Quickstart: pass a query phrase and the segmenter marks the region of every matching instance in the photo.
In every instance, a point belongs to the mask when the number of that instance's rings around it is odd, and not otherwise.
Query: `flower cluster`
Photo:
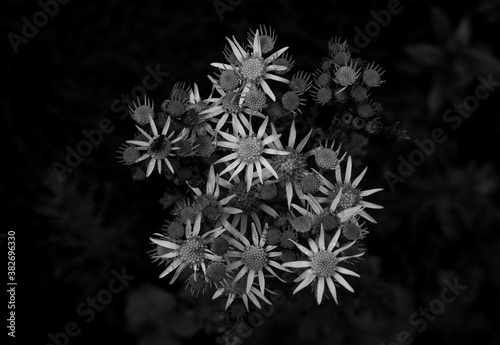
[[[310,93],[317,104],[324,105],[332,105],[337,108],[336,115],[332,120],[332,126],[346,130],[361,132],[365,134],[374,134],[380,132],[383,128],[380,118],[383,108],[381,102],[371,100],[371,91],[385,82],[382,78],[384,72],[382,68],[374,62],[367,62],[352,56],[347,41],[343,41],[338,37],[329,41],[329,57],[323,58],[322,62],[314,73],[314,85]]]
[[[381,110],[380,105],[369,100],[369,91],[383,83],[381,67],[351,58],[347,44],[333,39],[329,46],[331,58],[325,59],[312,78],[304,72],[291,73],[295,61],[287,52],[288,47],[276,49],[277,38],[272,28],[261,27],[248,33],[247,42],[240,42],[234,37],[228,38],[224,53],[225,62],[210,64],[217,69],[210,79],[213,92],[206,98],[201,97],[197,84],[190,87],[178,82],[158,112],[147,97],[130,107],[130,114],[137,124],[137,136],[120,147],[119,158],[123,164],[134,166],[133,176],[136,180],[148,177],[155,171],[178,184],[186,186],[193,194],[177,204],[162,231],[150,238],[155,247],[151,252],[151,258],[165,267],[159,278],[171,276],[170,284],[183,276],[194,295],[212,290],[213,299],[220,299],[230,315],[241,315],[272,301],[273,286],[293,282],[295,293],[309,286],[318,304],[331,297],[338,303],[337,289],[342,288],[353,292],[348,276],[359,277],[352,269],[364,253],[362,241],[368,233],[364,221],[376,222],[366,210],[383,208],[365,199],[381,188],[362,190],[360,186],[366,167],[356,178],[352,177],[352,159],[334,140],[311,140],[314,129],[304,126],[306,95],[312,91],[314,101],[323,104],[340,103],[345,109],[345,113],[335,113],[334,121],[339,118],[343,121],[339,128],[353,128],[371,134],[379,130],[377,118]]]

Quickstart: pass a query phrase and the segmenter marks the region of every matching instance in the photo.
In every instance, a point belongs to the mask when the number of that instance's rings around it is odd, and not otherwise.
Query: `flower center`
[[[338,162],[338,157],[335,151],[329,148],[323,147],[321,147],[316,150],[315,155],[315,159],[318,166],[319,167],[323,169],[330,170],[331,170],[335,169],[338,165],[339,161]]]
[[[311,268],[315,274],[322,277],[326,277],[333,276],[337,263],[337,259],[335,255],[331,252],[324,250],[320,250],[319,252],[315,253],[311,256]]]
[[[301,216],[300,216],[290,220],[290,222],[292,226],[297,232],[302,233],[306,233],[311,230],[311,228],[313,224],[313,220],[307,215],[303,215]]]
[[[260,192],[256,191],[255,187],[251,187],[250,191],[247,192],[246,188],[246,183],[241,182],[231,187],[231,193],[236,195],[231,201],[231,205],[241,210],[245,213],[250,213],[257,210],[261,202],[259,199]]]
[[[314,226],[315,230],[319,231],[322,224],[325,231],[332,231],[336,229],[339,224],[339,223],[338,219],[336,215],[330,213],[330,211],[325,211],[316,217],[314,224]]]
[[[148,153],[150,154],[153,159],[163,159],[167,157],[171,151],[172,146],[170,142],[168,141],[164,135],[161,135],[156,138],[153,141],[148,149]]]
[[[235,92],[228,92],[227,94],[223,96],[222,101],[222,106],[226,113],[233,115],[237,115],[241,112],[241,108],[238,104],[239,98],[239,94]]]
[[[193,127],[197,126],[200,122],[200,119],[198,111],[193,108],[194,109],[189,109],[182,119],[183,124],[187,127]]]
[[[252,163],[258,160],[261,155],[263,151],[263,147],[262,140],[254,135],[250,135],[243,138],[239,141],[238,153],[242,161],[246,163]]]
[[[179,248],[179,256],[182,261],[189,264],[194,265],[198,264],[202,262],[205,246],[200,238],[196,237],[197,238],[190,238],[185,241]]]
[[[341,66],[335,74],[336,80],[340,85],[344,86],[348,86],[354,84],[358,76],[356,72],[352,67],[348,66]]]
[[[299,181],[303,176],[304,169],[306,165],[306,163],[301,154],[296,152],[295,150],[288,147],[286,150],[291,153],[287,155],[277,156],[273,159],[272,164],[273,167],[276,171],[280,179],[284,181]]]
[[[328,199],[329,205],[337,195],[342,186],[342,195],[339,201],[338,207],[341,211],[355,206],[361,201],[360,190],[353,187],[349,184],[341,184],[343,185],[336,184],[333,189],[330,193]]]
[[[251,81],[255,81],[259,78],[263,76],[265,72],[265,66],[264,61],[260,58],[255,57],[251,57],[243,61],[241,68],[241,72],[244,78]]]
[[[253,245],[246,247],[246,248],[242,255],[242,261],[249,269],[254,271],[258,271],[265,267],[267,263],[267,257],[264,248]]]
[[[219,81],[219,82],[221,86],[224,91],[231,91],[237,88],[239,85],[240,80],[238,75],[235,71],[231,70],[225,70],[220,74]]]
[[[155,114],[153,108],[147,105],[142,105],[138,107],[137,107],[131,115],[133,119],[139,123],[139,124],[144,125],[148,123],[149,121],[149,116],[154,117]]]
[[[248,107],[250,109],[256,111],[260,111],[265,107],[266,103],[266,98],[264,92],[260,90],[254,89],[248,92],[245,98],[245,103]]]
[[[211,281],[215,283],[222,281],[227,276],[226,271],[226,266],[223,264],[219,262],[213,262],[208,265],[206,272],[207,278]]]
[[[246,278],[245,280],[246,275],[240,279],[236,282],[230,282],[225,284],[224,288],[226,292],[230,294],[230,293],[235,294],[235,295],[240,297],[246,294],[246,282],[247,284]]]

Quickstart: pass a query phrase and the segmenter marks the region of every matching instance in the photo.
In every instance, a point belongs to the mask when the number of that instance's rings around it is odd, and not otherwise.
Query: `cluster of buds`
[[[351,54],[347,42],[337,37],[329,41],[329,57],[323,58],[322,62],[314,73],[314,85],[311,90],[313,99],[320,105],[332,105],[337,107],[331,123],[333,128],[355,131],[370,135],[380,132],[383,128],[380,118],[383,109],[381,103],[371,99],[371,90],[378,87],[383,83],[382,76],[385,72],[374,62],[366,62],[359,58],[354,58]]]
[[[262,27],[248,33],[246,44],[229,37],[224,51],[225,63],[211,63],[218,70],[209,78],[213,86],[211,95],[203,99],[196,84],[189,88],[178,82],[158,112],[148,98],[130,108],[130,114],[137,124],[137,136],[120,147],[120,161],[142,172],[142,178],[148,177],[155,171],[178,184],[186,182],[193,194],[177,204],[172,217],[150,240],[156,246],[151,252],[152,259],[165,267],[159,278],[170,276],[170,284],[182,275],[187,277],[186,286],[196,295],[212,289],[213,298],[223,300],[223,309],[229,309],[229,315],[238,315],[271,303],[274,283],[292,283],[293,294],[309,286],[318,304],[331,298],[338,303],[337,288],[354,291],[347,279],[359,276],[352,269],[364,254],[362,241],[368,233],[364,221],[375,222],[366,210],[382,208],[364,199],[381,189],[361,190],[359,186],[367,169],[353,179],[351,158],[330,140],[311,141],[312,127],[300,131],[298,125],[308,92],[313,92],[315,100],[323,104],[339,102],[352,113],[351,127],[370,133],[369,125],[379,111],[376,105],[368,100],[369,89],[382,84],[380,68],[351,59],[346,43],[330,42],[331,56],[314,75],[315,87],[311,89],[311,77],[305,72],[291,73],[294,61],[285,48],[275,49],[277,38],[273,29]],[[363,119],[363,126],[354,124],[356,118]]]

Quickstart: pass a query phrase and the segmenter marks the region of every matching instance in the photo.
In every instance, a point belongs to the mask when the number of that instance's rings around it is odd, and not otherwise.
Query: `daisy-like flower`
[[[280,155],[288,155],[289,152],[266,147],[279,139],[280,135],[274,134],[268,136],[265,132],[268,122],[268,118],[266,117],[256,133],[254,133],[250,124],[247,119],[244,123],[249,130],[248,134],[238,119],[235,119],[234,123],[237,131],[236,136],[223,132],[218,132],[226,141],[219,141],[216,145],[232,149],[234,152],[218,160],[213,164],[232,161],[220,174],[221,176],[230,171],[234,171],[229,180],[230,181],[246,167],[245,178],[247,185],[247,190],[250,190],[254,168],[256,169],[259,179],[263,184],[263,167],[278,179],[277,173],[263,154]]]
[[[333,149],[336,141],[333,141],[329,147],[328,143],[328,139],[324,145],[325,146],[321,145],[315,148],[312,152],[314,155],[316,163],[320,169],[327,170],[331,170],[340,169],[340,164],[345,157],[346,153],[341,157],[339,156],[340,150],[340,146],[335,150]]]
[[[133,107],[129,105],[129,113],[132,118],[140,125],[144,125],[148,124],[150,115],[152,118],[155,115],[154,110],[154,102],[148,99],[145,94],[143,104],[140,103],[139,99],[137,103],[133,100]]]
[[[201,99],[197,84],[195,83],[189,94],[189,100],[186,107],[186,113],[182,116],[181,120],[187,131],[186,136],[191,137],[203,136],[208,133],[213,136],[215,132],[212,126],[208,121],[210,120],[216,123],[218,121],[212,118],[216,115],[209,113],[202,112],[209,107],[207,102]]]
[[[357,67],[357,64],[351,60],[349,64],[346,64],[342,66],[336,65],[335,66],[334,81],[342,87],[337,93],[341,92],[349,86],[353,85],[357,80],[360,76],[360,71]]]
[[[270,305],[272,304],[264,295],[261,291],[254,286],[253,285],[248,293],[246,288],[246,281],[243,279],[239,279],[238,281],[234,281],[234,279],[226,279],[221,282],[220,286],[214,294],[212,298],[213,300],[223,295],[227,295],[227,300],[225,306],[225,310],[232,304],[235,299],[242,299],[247,311],[249,311],[249,299],[257,308],[261,309],[262,307],[259,301],[259,297],[263,301]]]
[[[352,161],[350,155],[347,161],[347,165],[344,179],[342,179],[341,169],[335,169],[336,183],[334,184],[320,174],[318,175],[321,179],[323,183],[319,190],[326,196],[322,197],[316,197],[319,203],[333,204],[333,201],[339,198],[337,206],[341,211],[360,206],[361,208],[358,213],[362,217],[375,224],[377,222],[364,210],[365,208],[374,209],[382,209],[383,206],[371,203],[364,200],[362,198],[383,190],[382,188],[377,188],[363,191],[358,188],[358,185],[366,173],[367,167],[351,183],[352,165]]]
[[[222,70],[233,70],[238,73],[243,83],[242,95],[245,95],[252,85],[259,85],[268,96],[275,102],[276,98],[273,92],[265,80],[267,79],[288,83],[288,80],[270,72],[286,70],[287,67],[272,63],[289,48],[287,47],[283,48],[272,54],[268,57],[264,59],[262,56],[262,49],[259,30],[256,30],[253,40],[253,49],[252,53],[248,53],[238,42],[235,38],[231,39],[227,38],[233,52],[238,62],[235,66],[221,63],[212,63],[211,65]],[[244,96],[238,101],[243,105]]]
[[[262,54],[266,54],[271,52],[274,48],[277,38],[277,37],[274,31],[271,27],[267,28],[263,25],[259,25],[260,33],[260,41]],[[255,33],[250,29],[248,36],[248,44],[251,48],[253,46],[254,42]]]
[[[247,186],[245,182],[240,180],[237,174],[231,183],[224,179],[219,177],[219,185],[228,189],[228,193],[235,196],[231,199],[228,205],[243,211],[240,213],[234,214],[230,219],[232,227],[237,227],[239,224],[242,231],[246,231],[249,218],[250,217],[256,225],[259,233],[262,231],[261,224],[258,212],[262,211],[274,218],[278,217],[278,213],[271,207],[265,203],[265,200],[262,196],[261,190],[259,190],[257,185],[259,180],[254,177],[250,190],[247,190]]]
[[[280,140],[276,140],[269,145],[275,149],[281,151],[287,152],[290,154],[274,157],[271,163],[275,172],[276,170],[278,180],[283,182],[285,185],[288,207],[290,208],[294,190],[299,199],[303,194],[299,185],[299,184],[307,170],[305,169],[307,165],[306,159],[312,155],[312,151],[302,153],[302,152],[308,141],[312,132],[312,128],[309,132],[295,148],[295,144],[297,135],[296,130],[295,121],[293,121],[290,128],[290,133],[288,139],[287,148],[284,147]],[[275,125],[271,125],[272,135],[278,135],[274,126]]]
[[[340,284],[350,292],[354,292],[354,290],[341,274],[360,277],[358,274],[338,265],[343,261],[363,255],[363,253],[350,256],[341,256],[342,252],[354,245],[355,241],[351,242],[345,246],[335,249],[341,233],[339,229],[328,245],[325,244],[325,235],[323,227],[321,227],[319,238],[317,243],[310,238],[308,239],[309,249],[294,241],[292,241],[302,253],[306,255],[309,260],[303,261],[293,261],[284,263],[282,266],[294,268],[305,268],[306,270],[295,279],[294,282],[300,282],[292,294],[294,294],[315,281],[316,285],[315,291],[317,303],[321,304],[325,290],[325,285],[327,285],[329,290],[335,301],[338,305],[336,288],[335,283]]]
[[[175,156],[174,151],[178,150],[179,148],[173,145],[183,139],[185,135],[185,131],[182,132],[173,140],[174,131],[167,135],[170,125],[171,120],[169,116],[160,135],[151,115],[149,115],[149,123],[153,136],[149,135],[148,133],[138,126],[137,127],[140,132],[149,141],[133,140],[125,141],[129,144],[135,145],[137,150],[147,151],[137,159],[135,163],[143,161],[149,158],[150,160],[147,167],[146,176],[147,178],[157,165],[158,171],[161,175],[162,167],[162,160],[174,174],[174,170],[168,158]]]
[[[215,174],[213,164],[210,167],[206,185],[206,192],[203,194],[199,188],[190,187],[196,195],[195,204],[194,209],[201,214],[204,220],[211,224],[215,224],[219,221],[225,219],[230,215],[238,214],[243,212],[242,210],[237,208],[228,206],[228,204],[236,195],[230,195],[219,201],[220,191],[218,178]]]
[[[186,239],[178,243],[160,234],[155,234],[160,238],[149,238],[153,243],[169,250],[167,253],[159,256],[160,259],[173,259],[159,277],[162,278],[175,270],[176,271],[170,282],[171,285],[187,266],[193,269],[195,274],[201,269],[204,275],[206,272],[206,266],[205,261],[223,261],[221,257],[215,255],[207,248],[207,244],[222,234],[226,229],[221,227],[211,230],[200,236],[201,220],[201,215],[198,215],[192,227],[190,219],[188,220],[185,229],[185,235]]]
[[[319,225],[323,226],[327,231],[332,231],[339,223],[344,223],[356,215],[362,210],[362,206],[358,205],[345,209],[338,209],[339,202],[341,201],[343,191],[341,189],[331,203],[324,207],[319,203],[318,198],[313,196],[310,194],[305,195],[301,198],[308,202],[308,210],[296,204],[292,204],[292,207],[296,210],[303,216],[310,217],[313,221],[311,227],[319,228]]]
[[[185,113],[186,109],[186,105],[189,99],[189,95],[191,91],[190,87],[186,87],[185,82],[177,82],[172,89],[169,99],[165,100],[161,105],[161,109],[165,112],[176,118],[180,117]]]
[[[272,267],[285,271],[289,271],[280,264],[273,260],[273,258],[281,256],[282,252],[273,250],[278,246],[270,245],[266,245],[266,233],[259,234],[254,223],[251,224],[252,242],[251,242],[237,230],[226,221],[222,221],[224,226],[235,238],[229,236],[225,236],[226,240],[237,250],[231,250],[226,253],[229,258],[238,258],[227,266],[227,270],[230,271],[242,267],[234,279],[235,283],[246,275],[246,293],[251,291],[255,278],[258,277],[260,291],[263,295],[265,291],[265,282],[264,269],[275,277],[282,280],[274,271]]]
[[[220,94],[220,98],[210,98],[205,101],[213,104],[199,114],[202,116],[208,118],[212,121],[216,121],[217,123],[215,131],[220,131],[231,115],[230,123],[233,123],[233,130],[236,131],[234,123],[238,118],[242,121],[248,116],[256,116],[262,118],[266,117],[260,112],[249,107],[249,104],[240,102],[242,98],[241,93],[237,90],[225,91],[218,81],[212,77],[208,76],[212,83],[216,91]],[[229,84],[231,82],[227,81],[225,82]]]

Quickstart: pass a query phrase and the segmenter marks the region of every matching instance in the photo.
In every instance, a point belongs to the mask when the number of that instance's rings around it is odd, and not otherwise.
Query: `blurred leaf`
[[[425,44],[419,44],[406,47],[405,50],[410,57],[416,61],[421,63],[426,66],[430,66],[439,65],[444,59],[444,54],[443,50],[439,47],[432,45],[423,43]]]
[[[440,8],[436,7],[431,7],[431,15],[432,27],[435,34],[441,41],[446,41],[449,36],[451,35],[452,31],[452,27],[448,17],[446,15]]]
[[[467,18],[463,18],[459,24],[453,35],[453,42],[457,43],[458,47],[462,46],[466,46],[469,44],[470,40],[471,32],[469,19]]]

